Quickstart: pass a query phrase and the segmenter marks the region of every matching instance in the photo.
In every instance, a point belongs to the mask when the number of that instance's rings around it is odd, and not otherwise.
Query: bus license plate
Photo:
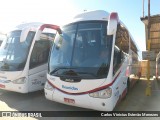
[[[64,98],[64,102],[72,104],[75,104],[75,100],[74,99]]]
[[[5,85],[0,84],[0,88],[5,88]]]

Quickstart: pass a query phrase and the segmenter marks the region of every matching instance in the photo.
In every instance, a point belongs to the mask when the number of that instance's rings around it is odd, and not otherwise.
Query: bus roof
[[[29,31],[37,31],[40,27],[40,26],[44,25],[44,23],[36,22],[31,22],[27,23],[23,23],[16,26],[12,29],[9,31],[22,30],[29,29]],[[47,28],[43,30],[43,33],[53,33],[55,34],[57,32],[55,30],[48,28]],[[54,31],[55,32],[53,32],[53,31]]]
[[[31,31],[36,31],[42,24],[43,26],[43,23],[35,22],[31,22],[29,23],[23,23],[18,25],[11,30],[11,31],[18,30],[22,30],[26,28],[31,28]]]
[[[105,21],[108,20],[109,13],[103,10],[96,10],[94,11],[84,12],[75,16],[72,21],[73,22],[83,21],[94,20],[101,20]]]

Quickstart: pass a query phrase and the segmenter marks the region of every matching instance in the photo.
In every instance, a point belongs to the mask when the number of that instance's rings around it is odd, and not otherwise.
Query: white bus
[[[53,40],[55,36],[55,30],[53,30],[58,28],[58,26],[49,24],[36,23],[32,22],[34,23],[27,23],[21,24],[17,26],[8,34],[6,39],[3,42],[0,48],[0,89],[22,93],[26,93],[43,89],[46,81],[47,65],[50,48],[53,42]]]
[[[138,56],[137,54],[138,50],[135,43],[131,37],[128,31],[122,22],[118,18],[118,13],[110,13],[100,10],[95,11],[85,12],[76,16],[75,17],[72,22],[65,25],[61,27],[61,33],[57,33],[55,37],[54,44],[51,50],[49,60],[47,78],[48,80],[45,85],[45,96],[47,99],[65,104],[70,105],[86,108],[103,111],[112,111],[116,105],[126,94],[129,88],[134,82],[138,77]]]

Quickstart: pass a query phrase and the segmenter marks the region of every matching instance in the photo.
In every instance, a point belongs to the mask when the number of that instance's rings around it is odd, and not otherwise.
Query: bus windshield
[[[3,71],[18,71],[23,70],[27,59],[28,54],[31,44],[32,41],[34,37],[35,33],[30,31],[27,36],[25,41],[24,42],[20,42],[21,30],[15,30],[17,31],[13,31],[8,35],[7,39],[4,40],[0,48],[0,70]]]
[[[49,63],[49,74],[52,75],[68,78],[73,78],[71,77],[83,79],[103,78],[107,77],[110,65],[113,35],[109,36],[107,34],[107,21],[87,21],[85,22],[80,22],[74,23],[67,25],[62,28],[62,34],[57,33],[54,42],[54,44],[51,51]]]

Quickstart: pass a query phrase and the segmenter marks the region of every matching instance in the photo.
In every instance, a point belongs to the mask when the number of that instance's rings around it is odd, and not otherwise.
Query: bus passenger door
[[[127,83],[127,77],[125,75],[125,70],[126,72],[125,66],[128,64],[125,64],[125,58],[123,53],[119,48],[118,50],[116,46],[114,49],[114,53],[113,66],[113,77],[115,80],[114,86],[115,90],[114,89],[115,93],[114,94],[116,95],[113,95],[117,98],[116,101],[120,99],[126,87]]]
[[[29,92],[43,89],[44,87],[44,85],[47,79],[46,77],[47,69],[47,65],[49,53],[51,45],[52,44],[51,41],[47,40],[37,40],[39,41],[35,41],[35,42],[32,52],[30,59],[29,72],[29,83],[28,81],[29,85]]]

